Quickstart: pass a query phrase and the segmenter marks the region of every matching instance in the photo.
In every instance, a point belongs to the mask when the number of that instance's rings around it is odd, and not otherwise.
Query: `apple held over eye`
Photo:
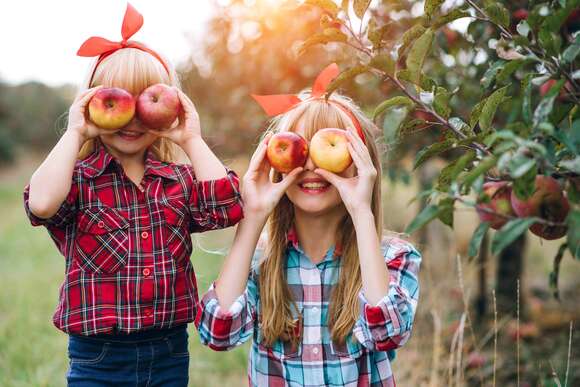
[[[134,118],[136,106],[135,100],[131,94],[124,89],[116,88],[102,88],[97,91],[91,99],[88,106],[89,118],[94,124],[103,129],[113,130],[117,130],[128,124]]]
[[[148,128],[160,130],[169,128],[174,123],[178,116],[181,108],[181,105],[177,91],[168,85],[162,84],[155,84],[145,89],[139,96],[136,103],[136,108],[137,116],[142,123]]]
[[[347,146],[349,142],[345,130],[336,128],[327,128],[318,130],[312,138],[310,144],[310,157],[316,166],[334,173],[340,173],[347,169],[352,164],[352,159]]]
[[[308,156],[308,144],[303,137],[293,132],[280,132],[273,135],[268,142],[266,154],[268,160],[273,169],[281,173],[289,173],[295,168],[304,166]]]
[[[535,192],[531,197],[525,200],[520,199],[512,192],[511,197],[511,201],[514,212],[520,217],[528,217],[533,216],[554,222],[563,222],[566,218],[570,210],[570,206],[568,200],[564,194],[562,188],[556,179],[549,176],[537,175],[535,181]],[[545,239],[550,240],[561,238],[567,233],[567,226],[552,226],[540,223],[535,223],[530,228],[531,232]]]
[[[511,203],[511,188],[507,182],[488,182],[483,185],[483,193],[490,201],[478,201],[478,205],[477,212],[481,221],[489,223],[491,228],[496,230],[499,229],[505,225],[509,219],[501,216],[502,215],[509,216],[514,216],[514,212]],[[493,214],[484,210],[486,209],[492,211],[501,215],[499,215]]]

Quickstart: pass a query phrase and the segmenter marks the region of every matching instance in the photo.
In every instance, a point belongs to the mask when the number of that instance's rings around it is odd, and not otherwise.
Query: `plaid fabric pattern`
[[[390,275],[390,287],[387,295],[376,305],[369,305],[361,291],[359,295],[361,311],[352,333],[342,345],[332,342],[327,323],[328,305],[331,292],[338,280],[341,268],[339,250],[331,247],[321,263],[313,264],[300,248],[294,235],[290,232],[287,253],[286,275],[289,286],[301,316],[301,344],[295,349],[286,342],[277,341],[270,347],[264,346],[260,324],[260,294],[258,286],[257,262],[261,259],[262,250],[258,249],[255,254],[253,267],[245,293],[227,310],[221,310],[213,285],[201,299],[196,321],[202,342],[215,350],[228,350],[253,338],[248,370],[250,385],[264,387],[273,386],[395,386],[390,362],[394,356],[393,350],[403,345],[410,337],[419,294],[418,273],[422,257],[413,246],[403,240],[395,238],[383,241],[382,250]]]
[[[120,165],[99,142],[94,152],[75,166],[70,192],[56,214],[48,219],[41,219],[32,214],[29,207],[29,185],[24,189],[24,207],[32,225],[45,226],[60,252],[66,259],[64,282],[61,286],[58,305],[52,320],[56,327],[67,333],[87,335],[116,332],[129,333],[154,328],[167,328],[193,321],[198,300],[194,270],[189,258],[192,252],[191,233],[228,227],[237,223],[243,216],[237,176],[230,170],[225,178],[209,181],[196,181],[191,165],[159,162],[150,150],[146,156],[145,173],[140,186],[135,185],[125,174]]]

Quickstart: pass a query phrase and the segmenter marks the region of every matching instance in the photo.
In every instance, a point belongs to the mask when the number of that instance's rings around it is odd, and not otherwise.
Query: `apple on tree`
[[[136,103],[136,113],[138,118],[146,127],[159,130],[169,128],[174,123],[178,116],[181,108],[181,105],[177,91],[165,84],[155,84],[145,89],[139,96]]]
[[[530,217],[535,216],[553,222],[563,222],[566,218],[570,210],[570,205],[558,181],[552,177],[548,176],[538,175],[535,180],[535,191],[531,197],[525,200],[519,199],[512,191],[511,198],[511,202],[514,212],[520,217]],[[554,226],[541,223],[535,223],[530,228],[531,232],[545,239],[550,240],[561,238],[567,233],[567,226]]]
[[[489,223],[491,228],[496,230],[499,229],[508,222],[510,216],[514,216],[514,212],[511,203],[511,198],[512,190],[508,183],[504,181],[498,182],[488,182],[483,185],[483,193],[490,201],[478,201],[477,212],[481,221]],[[495,214],[485,211],[486,209],[494,212],[498,214]]]
[[[134,118],[136,106],[135,100],[131,94],[124,89],[116,88],[102,88],[97,91],[88,104],[89,118],[94,124],[103,129],[112,130],[117,130],[128,124]]]
[[[349,141],[347,137],[345,129],[331,128],[327,128],[318,130],[312,138],[310,144],[310,157],[316,166],[334,173],[340,173],[347,169],[352,164],[352,158],[348,149],[347,145]]]
[[[273,169],[281,173],[288,173],[298,167],[304,166],[308,157],[308,143],[303,137],[296,133],[287,131],[288,132],[280,132],[273,135],[268,142],[266,154],[268,160]]]

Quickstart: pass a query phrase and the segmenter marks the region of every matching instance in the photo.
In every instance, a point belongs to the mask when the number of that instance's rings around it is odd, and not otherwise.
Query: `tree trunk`
[[[523,259],[525,250],[526,238],[526,232],[505,248],[498,257],[496,289],[497,301],[497,308],[499,313],[505,314],[509,313],[516,317],[517,309],[517,284],[519,279],[520,295],[519,303],[521,316],[523,303],[521,288],[522,290]]]

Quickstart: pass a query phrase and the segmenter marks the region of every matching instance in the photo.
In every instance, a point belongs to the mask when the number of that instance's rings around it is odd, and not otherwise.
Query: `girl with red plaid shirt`
[[[218,278],[201,300],[196,321],[202,342],[215,350],[229,350],[252,338],[248,372],[250,386],[395,386],[391,363],[395,349],[404,344],[410,337],[419,294],[418,272],[422,256],[411,244],[394,236],[384,237],[382,228],[380,155],[376,141],[379,131],[352,101],[335,93],[325,99],[326,86],[338,73],[338,67],[332,64],[320,74],[311,91],[299,95],[254,96],[269,115],[276,115],[267,134],[254,153],[242,184],[245,216],[238,226],[233,244]],[[273,171],[266,155],[269,142],[273,140],[272,133],[296,132],[309,142],[322,128],[340,128],[347,139],[347,149],[354,161],[346,170],[337,174],[317,167],[309,154],[304,166],[283,174]],[[341,143],[329,138],[326,157],[331,158]],[[267,223],[267,236],[260,237]]]
[[[24,194],[25,207],[32,224],[45,226],[65,260],[65,278],[60,290],[58,306],[53,318],[56,327],[69,335],[70,366],[67,378],[70,386],[148,385],[187,386],[189,357],[186,324],[195,320],[197,292],[194,270],[189,258],[192,252],[191,233],[230,227],[243,217],[236,173],[224,167],[202,138],[198,115],[192,102],[179,88],[174,68],[158,54],[139,42],[127,40],[142,24],[142,16],[128,4],[123,27],[123,43],[107,42],[103,50],[99,45],[105,40],[90,38],[78,54],[96,53],[97,58],[89,70],[86,81],[70,108],[67,130],[44,161],[32,176]],[[175,124],[166,131],[149,130],[135,117],[125,127],[115,131],[101,129],[87,119],[87,104],[102,86],[122,88],[136,97],[147,87],[158,83],[173,86],[181,101],[182,112]],[[175,163],[179,152],[184,153],[191,163]]]

